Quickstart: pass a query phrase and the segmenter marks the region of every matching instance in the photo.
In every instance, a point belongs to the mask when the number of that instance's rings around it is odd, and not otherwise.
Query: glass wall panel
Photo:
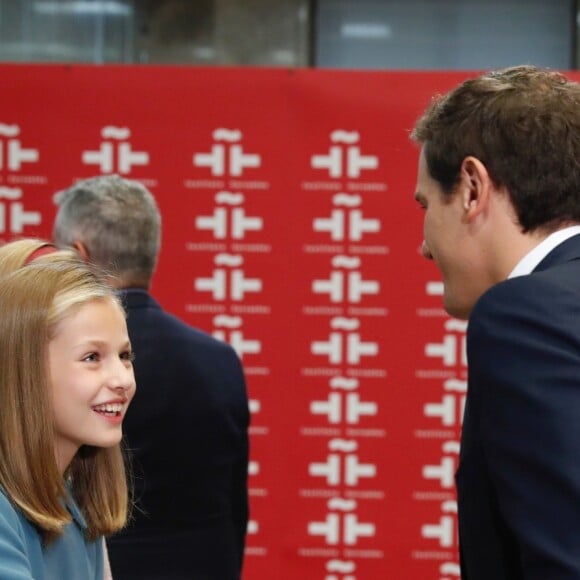
[[[105,1],[0,0],[0,60],[18,62],[75,62],[110,63],[133,62],[133,50],[134,8],[132,0]]]
[[[571,68],[573,51],[573,18],[574,2],[568,0],[319,0],[317,13],[316,50],[316,65],[323,67],[378,69],[484,69],[527,63],[566,69]]]
[[[31,62],[154,63],[220,65],[308,66],[309,0],[63,0],[0,0],[0,61]]]

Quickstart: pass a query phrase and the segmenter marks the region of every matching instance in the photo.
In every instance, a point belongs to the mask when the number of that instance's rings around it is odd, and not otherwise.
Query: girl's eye
[[[81,360],[88,362],[96,362],[99,360],[99,356],[98,353],[91,353],[87,355]]]
[[[130,351],[126,351],[122,353],[121,352],[120,358],[125,361],[133,362],[135,358],[134,352]]]

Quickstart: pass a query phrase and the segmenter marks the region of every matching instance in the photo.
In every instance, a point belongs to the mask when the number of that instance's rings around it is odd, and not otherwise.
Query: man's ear
[[[90,260],[90,255],[88,250],[84,244],[83,242],[77,240],[73,243],[73,247],[85,262],[91,261]]]
[[[462,162],[460,169],[460,175],[462,203],[465,215],[467,221],[472,221],[478,217],[485,215],[489,207],[491,191],[493,184],[485,166],[480,160],[473,156],[468,156]]]

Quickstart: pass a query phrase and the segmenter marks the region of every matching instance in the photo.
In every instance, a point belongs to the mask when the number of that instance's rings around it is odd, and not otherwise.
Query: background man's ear
[[[77,240],[73,243],[73,247],[79,254],[83,260],[88,262],[90,259],[90,255],[87,248],[86,247],[83,242]]]

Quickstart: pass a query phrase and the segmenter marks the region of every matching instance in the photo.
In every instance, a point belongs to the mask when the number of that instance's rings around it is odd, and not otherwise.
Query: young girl
[[[103,536],[121,528],[126,521],[128,504],[126,479],[119,445],[122,435],[121,422],[135,390],[131,352],[123,311],[114,293],[89,266],[71,258],[59,260],[36,260],[0,280],[0,578],[31,580],[101,580],[103,576]]]

